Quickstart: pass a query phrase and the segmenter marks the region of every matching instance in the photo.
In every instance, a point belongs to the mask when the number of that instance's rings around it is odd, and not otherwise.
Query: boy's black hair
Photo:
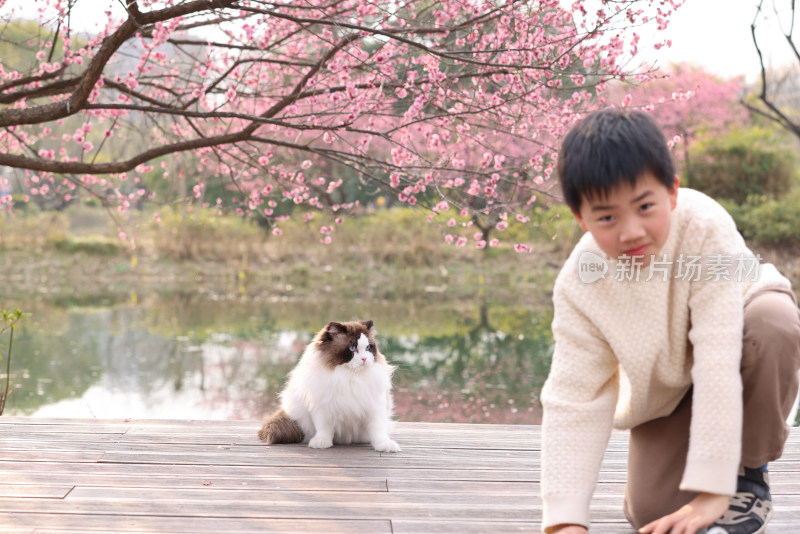
[[[633,186],[645,171],[649,171],[671,191],[674,185],[675,167],[664,134],[652,118],[643,111],[609,108],[591,114],[582,119],[564,138],[558,157],[557,170],[565,201],[573,212],[578,212],[584,198],[604,197],[613,189],[624,182]]]

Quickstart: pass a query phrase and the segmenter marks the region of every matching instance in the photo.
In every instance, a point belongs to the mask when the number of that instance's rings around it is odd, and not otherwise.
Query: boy
[[[692,534],[706,526],[714,534],[763,533],[772,513],[766,465],[781,455],[788,432],[785,422],[796,398],[800,360],[800,314],[790,284],[771,264],[761,264],[744,243],[728,213],[716,202],[698,191],[680,188],[668,147],[658,125],[644,112],[609,109],[585,117],[564,139],[558,161],[558,172],[565,199],[585,233],[563,267],[555,283],[553,328],[555,347],[551,369],[541,395],[544,410],[542,466],[543,532],[587,533],[591,497],[612,426],[631,430],[624,512],[629,522],[642,533]]]

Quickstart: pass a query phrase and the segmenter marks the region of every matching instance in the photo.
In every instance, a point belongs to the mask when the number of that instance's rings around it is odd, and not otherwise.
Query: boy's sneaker
[[[773,512],[767,472],[756,469],[745,468],[745,476],[738,476],[737,493],[731,499],[730,507],[721,518],[708,528],[707,534],[765,534],[767,524],[771,518]]]

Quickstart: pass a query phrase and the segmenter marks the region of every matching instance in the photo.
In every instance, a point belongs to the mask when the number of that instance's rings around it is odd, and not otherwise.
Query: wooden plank
[[[52,449],[33,452],[24,449],[12,450],[6,450],[0,449],[0,462],[6,461],[10,461],[22,463],[32,463],[56,461],[95,463],[101,460],[104,453],[101,451],[79,451],[57,450]]]
[[[216,489],[243,489],[285,491],[336,491],[346,484],[349,490],[367,492],[388,491],[386,478],[367,477],[357,478],[332,475],[308,477],[289,477],[277,475],[241,477],[231,476],[206,476],[204,473],[176,476],[170,472],[157,476],[139,474],[132,471],[130,474],[114,474],[46,472],[24,475],[25,483],[14,486],[0,485],[0,497],[15,496],[26,496],[21,493],[15,493],[8,487],[27,487],[31,497],[42,486],[53,486],[48,491],[55,493],[57,488],[73,489],[71,484],[79,484],[84,487],[123,487],[144,489],[155,488],[170,488],[177,489],[210,487]],[[0,480],[10,480],[16,473],[0,471]],[[41,496],[52,496],[48,493]]]
[[[80,499],[55,500],[9,499],[0,499],[0,512],[24,515],[45,513],[66,515],[83,514],[114,516],[165,516],[191,518],[198,517],[282,519],[300,518],[315,519],[366,520],[390,519],[394,516],[412,519],[525,521],[534,522],[538,520],[538,507],[533,499],[528,499],[526,504],[486,503],[478,499],[457,504],[440,504],[436,502],[405,502],[402,498],[392,503],[390,507],[378,505],[373,500],[331,503],[328,498],[337,493],[316,494],[318,500],[310,499],[311,495],[303,494],[304,501],[288,499],[279,501],[260,500],[249,502],[222,501],[218,503],[180,499],[170,500],[110,500],[88,501]]]
[[[125,476],[129,474],[154,477],[182,477],[196,475],[215,478],[235,475],[244,479],[278,477],[292,476],[309,477],[323,477],[336,476],[356,478],[401,476],[405,478],[413,477],[422,480],[474,480],[525,481],[535,477],[538,481],[538,472],[527,472],[514,469],[479,470],[469,471],[460,466],[453,468],[409,468],[398,465],[394,467],[340,467],[327,465],[315,467],[293,467],[289,472],[282,466],[256,466],[200,465],[193,464],[164,466],[159,464],[92,464],[86,463],[60,464],[52,462],[32,462],[25,465],[23,471],[18,467],[14,469],[9,462],[0,462],[0,473],[7,473],[11,476],[32,476],[61,473],[65,476],[105,476],[112,475]]]
[[[13,498],[44,498],[63,499],[73,489],[73,485],[52,485],[52,480],[41,483],[15,484],[12,483],[0,482],[0,498],[12,497]],[[2,477],[0,480],[6,481],[11,478]]]
[[[528,481],[521,482],[517,481],[477,481],[469,479],[465,480],[451,480],[433,479],[424,481],[424,491],[428,494],[442,493],[453,494],[469,494],[473,493],[486,494],[524,494],[534,498],[538,497],[540,486],[538,482]],[[417,478],[399,478],[391,477],[386,481],[389,492],[406,492],[411,493],[419,491],[422,481]]]
[[[260,422],[34,420],[27,418],[0,418],[0,534],[13,532],[63,534],[82,532],[246,533],[279,532],[477,533],[538,532],[540,517],[540,428],[527,426],[398,423],[395,436],[405,450],[396,454],[379,454],[367,446],[341,446],[319,451],[302,445],[264,446],[254,436]],[[593,531],[602,534],[632,533],[621,512],[625,480],[627,432],[613,432],[592,504]],[[783,459],[772,464],[772,486],[776,515],[768,531],[773,534],[793,534],[800,519],[800,431],[793,430]]]
[[[369,507],[393,507],[400,499],[405,504],[425,504],[434,500],[439,506],[474,504],[498,506],[509,506],[524,507],[530,505],[537,495],[527,490],[517,492],[505,491],[455,494],[451,493],[431,492],[417,488],[413,491],[399,492],[381,490],[376,492],[354,491],[345,483],[336,487],[332,485],[327,489],[331,494],[320,495],[320,491],[294,490],[290,492],[285,490],[249,489],[218,489],[212,486],[197,488],[133,488],[78,486],[67,497],[67,502],[84,501],[93,503],[107,502],[142,503],[174,501],[183,501],[215,503],[234,503],[238,504],[253,503],[288,504],[300,500],[314,503],[322,499],[328,504],[350,505],[360,501],[369,501]]]
[[[9,432],[22,433],[27,432],[50,433],[86,433],[86,422],[74,421],[51,421],[29,418],[11,417],[3,416],[0,420],[0,435]],[[122,435],[130,429],[130,424],[120,423],[99,423],[91,425],[92,433],[97,434],[109,434]]]
[[[103,463],[138,463],[171,465],[191,465],[208,464],[234,466],[263,465],[290,467],[323,467],[327,466],[373,468],[387,468],[395,467],[399,469],[416,468],[467,468],[476,470],[517,469],[529,471],[533,469],[531,460],[527,461],[523,458],[490,458],[464,465],[463,457],[423,457],[403,456],[398,453],[390,456],[350,455],[338,457],[334,455],[320,455],[300,457],[271,456],[266,459],[263,455],[251,454],[219,455],[198,453],[194,454],[147,452],[133,452],[113,451],[104,454],[100,460]]]
[[[393,534],[472,534],[511,533],[521,532],[536,533],[541,532],[538,524],[527,522],[511,522],[461,521],[457,520],[449,521],[392,520]],[[593,528],[592,532],[603,532]],[[621,534],[618,529],[613,534]]]
[[[448,521],[444,522],[392,520],[393,534],[507,534],[517,532],[540,532],[540,525],[527,523],[469,522]],[[636,534],[636,530],[626,523],[594,524],[591,529],[591,534]],[[777,524],[773,520],[769,525],[768,534],[797,534],[797,525]]]
[[[218,534],[222,531],[226,534],[295,534],[299,532],[342,534],[359,533],[392,534],[391,526],[389,520],[348,520],[324,519],[312,520],[299,518],[287,519],[275,519],[245,518],[241,519],[198,517],[191,518],[188,523],[186,517],[104,516],[85,514],[62,515],[54,514],[31,514],[24,518],[10,514],[0,513],[0,533],[5,534],[15,533],[56,534],[77,534],[81,533],[104,534],[154,532],[161,534]]]

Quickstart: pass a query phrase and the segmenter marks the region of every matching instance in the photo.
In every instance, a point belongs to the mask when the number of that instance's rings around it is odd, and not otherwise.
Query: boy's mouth
[[[647,245],[641,245],[641,246],[630,249],[624,251],[624,255],[631,257],[644,256],[647,250]]]

